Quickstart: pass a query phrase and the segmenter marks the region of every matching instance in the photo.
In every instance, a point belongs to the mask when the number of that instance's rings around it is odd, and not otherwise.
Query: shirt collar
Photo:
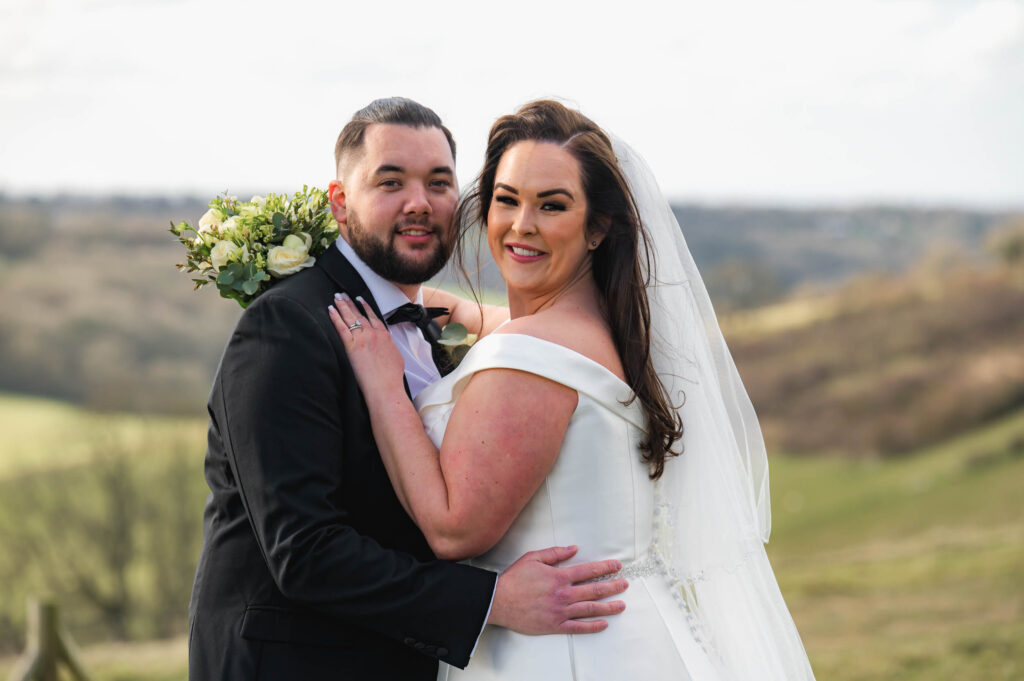
[[[338,248],[342,254],[356,270],[368,288],[383,316],[386,317],[397,308],[410,302],[409,298],[392,282],[383,278],[373,270],[359,257],[351,246],[343,237],[339,237],[336,242]],[[415,298],[413,302],[422,305],[423,301],[422,287],[418,287]]]

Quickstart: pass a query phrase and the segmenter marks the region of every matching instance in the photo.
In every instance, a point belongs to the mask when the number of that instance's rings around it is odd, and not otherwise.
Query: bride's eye
[[[551,211],[565,211],[566,207],[564,203],[558,202],[545,202],[541,207],[542,210]]]
[[[507,195],[496,195],[493,200],[494,202],[512,206],[519,205],[514,197]]]

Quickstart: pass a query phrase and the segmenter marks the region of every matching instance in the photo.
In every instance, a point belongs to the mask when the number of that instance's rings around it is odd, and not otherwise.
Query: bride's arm
[[[456,560],[478,555],[491,548],[503,535],[547,475],[555,461],[577,401],[576,391],[535,375],[509,370],[486,370],[475,375],[464,390],[449,421],[440,453],[431,443],[402,383],[403,361],[380,320],[362,318],[348,301],[338,303],[343,315],[331,311],[332,320],[341,335],[369,409],[375,440],[398,498],[420,528],[438,557]],[[364,328],[348,331],[349,324],[360,318]]]
[[[444,307],[449,308],[449,316],[436,319],[442,326],[448,323],[455,322],[464,325],[469,333],[477,334],[481,337],[488,334],[504,322],[509,319],[509,312],[507,307],[484,304],[462,298],[449,292],[428,287],[422,287],[425,306]]]

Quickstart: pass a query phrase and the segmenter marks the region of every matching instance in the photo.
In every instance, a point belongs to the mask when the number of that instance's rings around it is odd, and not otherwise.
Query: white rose
[[[240,247],[232,241],[226,240],[220,240],[212,248],[210,254],[210,259],[215,269],[220,270],[232,259],[238,260],[244,262],[248,259],[248,252],[245,246]]]
[[[253,216],[258,214],[264,211],[266,203],[266,199],[263,197],[255,194],[248,203],[241,207],[240,212],[242,215]]]
[[[258,195],[254,195],[249,203],[241,207],[240,214],[249,217],[257,215],[264,210],[266,199]]]
[[[208,233],[215,229],[220,229],[224,218],[223,214],[219,211],[211,208],[200,218],[198,225],[199,226],[198,233]]]
[[[238,220],[237,216],[233,216],[222,223],[222,224],[218,230],[223,233],[227,233],[235,229],[238,225]]]
[[[267,255],[267,268],[274,276],[281,277],[290,275],[315,264],[315,258],[309,256],[309,250],[312,240],[311,236],[305,232],[299,235],[288,235],[280,246],[271,247]]]

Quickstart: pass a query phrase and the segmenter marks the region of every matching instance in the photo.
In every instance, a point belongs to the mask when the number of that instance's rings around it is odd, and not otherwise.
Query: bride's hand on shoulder
[[[334,304],[328,307],[329,316],[343,344],[364,396],[386,393],[389,389],[404,392],[404,361],[384,322],[377,318],[371,307],[360,297],[356,298],[363,309],[362,313],[356,306],[354,301],[346,294],[336,294]]]

